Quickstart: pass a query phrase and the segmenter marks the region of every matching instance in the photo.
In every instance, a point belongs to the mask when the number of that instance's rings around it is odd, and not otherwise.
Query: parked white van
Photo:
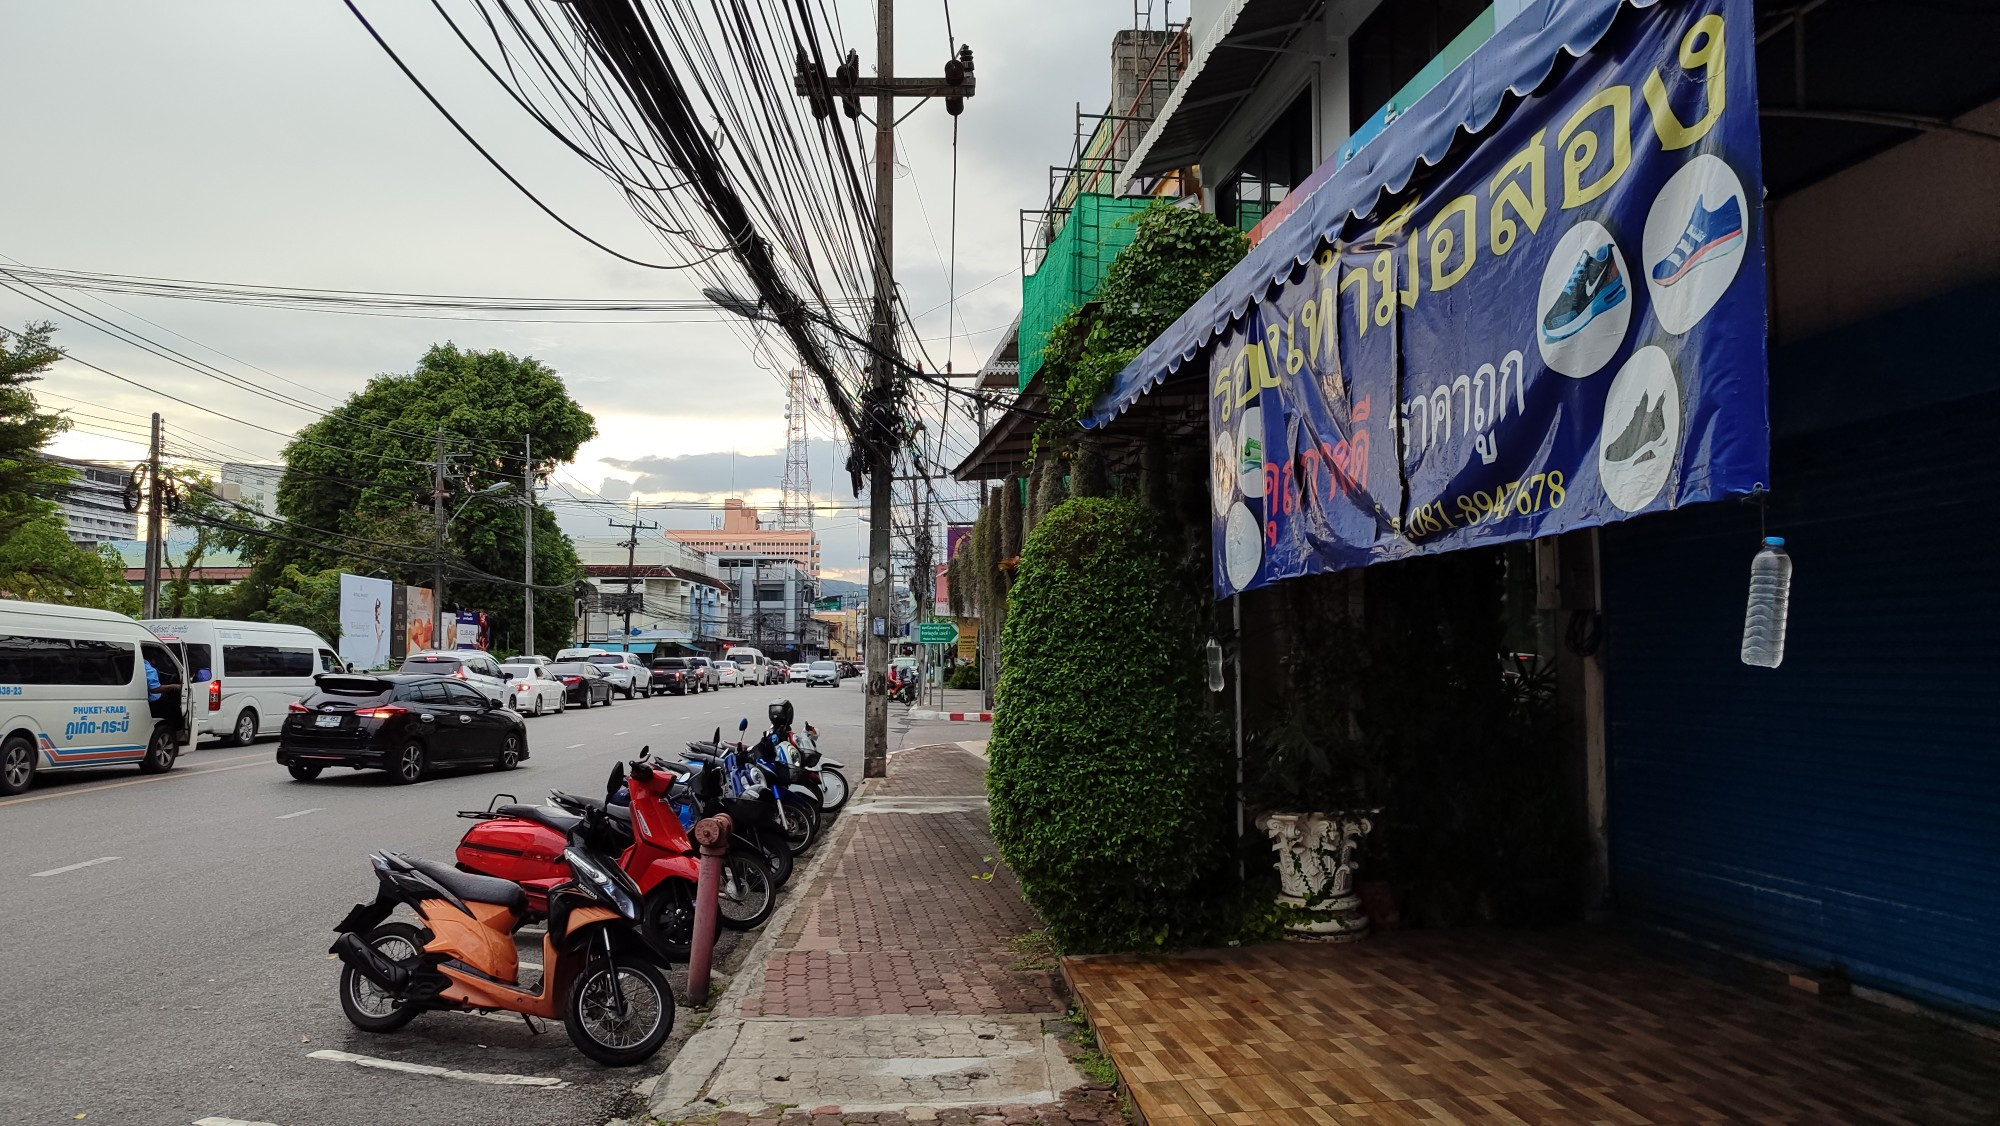
[[[334,647],[307,628],[288,624],[208,619],[154,619],[142,623],[162,639],[184,644],[192,679],[197,685],[194,722],[196,737],[218,737],[238,746],[246,745],[260,735],[278,733],[291,705],[313,690],[315,674],[340,671],[345,668]]]
[[[169,770],[189,737],[190,686],[174,647],[159,640],[130,617],[107,611],[0,599],[0,794],[11,795],[25,790],[38,772],[132,763],[148,774]],[[157,703],[149,702],[147,664],[151,664],[162,686],[172,686]]]
[[[741,672],[744,683],[760,685],[771,683],[772,675],[771,664],[760,650],[750,647],[736,647],[728,650],[724,655],[724,659],[734,662]]]

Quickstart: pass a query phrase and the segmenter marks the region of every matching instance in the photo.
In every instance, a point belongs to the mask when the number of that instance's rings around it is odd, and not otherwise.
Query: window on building
[[[1276,119],[1218,188],[1216,206],[1217,219],[1246,232],[1251,229],[1284,198],[1291,188],[1304,180],[1315,166],[1311,91],[1309,87]]]
[[[1351,129],[1357,129],[1392,99],[1394,95],[1438,55],[1489,6],[1489,0],[1403,0],[1397,3],[1379,5],[1348,40],[1351,63]]]
[[[786,586],[781,583],[761,583],[756,586],[756,601],[761,602],[783,602],[786,598]]]

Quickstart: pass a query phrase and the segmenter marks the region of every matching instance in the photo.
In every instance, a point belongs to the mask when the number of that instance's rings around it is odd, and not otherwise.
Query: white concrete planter
[[[1372,826],[1373,810],[1327,813],[1271,813],[1260,816],[1256,822],[1270,837],[1277,853],[1281,887],[1278,903],[1293,910],[1298,920],[1286,926],[1289,934],[1335,941],[1349,941],[1365,936],[1370,924],[1354,885],[1354,853]]]

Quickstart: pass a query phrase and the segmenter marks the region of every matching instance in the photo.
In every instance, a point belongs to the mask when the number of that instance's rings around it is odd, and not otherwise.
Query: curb
[[[913,710],[906,714],[910,721],[938,721],[991,723],[994,713],[989,711],[973,712],[946,712],[930,710]]]
[[[664,1071],[655,1077],[655,1086],[648,1100],[651,1116],[667,1120],[717,1109],[700,1103],[710,1081],[728,1059],[745,1019],[738,1015],[749,993],[762,990],[771,951],[795,912],[810,898],[809,894],[790,894],[762,927],[756,941],[720,997],[715,998],[705,1024],[686,1041]],[[794,873],[792,892],[807,893],[816,885],[821,869],[842,850],[856,819],[837,819],[833,833],[820,842],[808,866]],[[865,779],[853,796],[861,797],[871,780]]]

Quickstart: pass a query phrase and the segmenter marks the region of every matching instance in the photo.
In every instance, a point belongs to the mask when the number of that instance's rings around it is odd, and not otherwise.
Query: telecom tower
[[[803,368],[789,371],[787,387],[785,462],[781,486],[782,496],[779,507],[779,527],[788,530],[810,530],[813,526],[810,473],[808,463],[807,419],[810,407],[810,377]]]

